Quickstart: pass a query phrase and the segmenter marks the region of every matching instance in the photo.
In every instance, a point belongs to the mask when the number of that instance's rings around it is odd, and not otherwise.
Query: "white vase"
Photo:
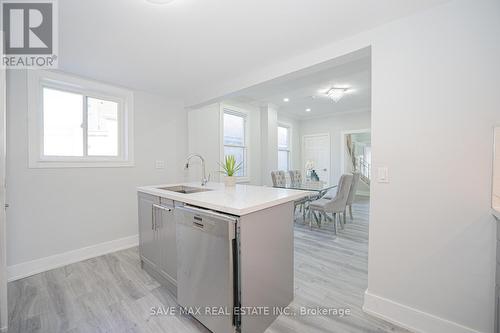
[[[225,186],[230,187],[234,187],[236,184],[236,177],[232,176],[227,176],[224,178],[224,182]]]

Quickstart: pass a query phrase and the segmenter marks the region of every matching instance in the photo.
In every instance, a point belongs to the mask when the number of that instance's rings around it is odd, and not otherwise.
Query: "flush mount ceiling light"
[[[350,88],[346,87],[333,87],[326,92],[326,95],[336,103],[337,102],[344,97],[345,94],[350,91]]]
[[[154,4],[158,4],[162,5],[164,4],[168,4],[174,1],[175,0],[145,0],[147,1]]]
[[[311,108],[309,108],[305,109],[306,112],[310,112],[311,110]]]
[[[283,98],[283,102],[289,102],[289,98]]]

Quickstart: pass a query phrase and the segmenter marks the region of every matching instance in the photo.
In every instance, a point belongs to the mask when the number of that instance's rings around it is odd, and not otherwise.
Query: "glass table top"
[[[337,187],[337,185],[335,184],[328,184],[324,182],[310,181],[304,181],[306,182],[302,182],[288,183],[283,186],[275,186],[273,187],[280,188],[290,189],[303,190],[312,191],[323,192]]]

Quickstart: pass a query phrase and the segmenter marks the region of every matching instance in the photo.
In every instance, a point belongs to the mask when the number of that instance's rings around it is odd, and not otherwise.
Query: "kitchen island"
[[[168,288],[176,297],[181,309],[192,315],[213,332],[220,333],[236,332],[253,333],[263,332],[293,299],[294,290],[293,285],[294,264],[293,251],[293,228],[294,202],[308,196],[310,192],[248,185],[225,186],[219,183],[207,183],[204,187],[198,183],[182,183],[176,184],[138,187],[139,211],[139,231],[141,264],[144,269]]]

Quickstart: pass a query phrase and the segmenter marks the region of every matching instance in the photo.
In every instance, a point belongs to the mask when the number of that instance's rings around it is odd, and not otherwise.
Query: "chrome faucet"
[[[198,157],[201,161],[202,165],[202,171],[201,186],[205,186],[206,184],[209,180],[210,179],[206,177],[205,160],[201,155],[197,154],[191,154],[187,157],[185,167],[187,170],[189,167],[189,163],[190,159],[194,157]]]

